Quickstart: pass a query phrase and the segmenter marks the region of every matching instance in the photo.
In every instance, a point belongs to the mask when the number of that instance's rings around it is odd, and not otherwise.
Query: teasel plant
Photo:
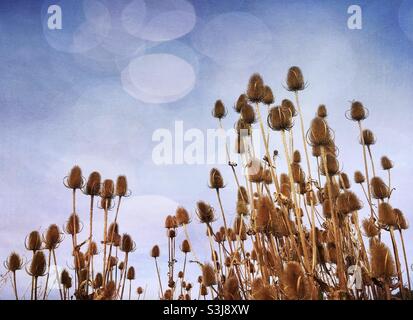
[[[16,272],[22,269],[24,265],[23,259],[20,256],[20,255],[15,252],[12,252],[8,257],[6,261],[4,261],[4,266],[6,270],[12,274],[12,285],[14,293],[16,300],[20,300],[19,299],[17,288],[17,281]]]

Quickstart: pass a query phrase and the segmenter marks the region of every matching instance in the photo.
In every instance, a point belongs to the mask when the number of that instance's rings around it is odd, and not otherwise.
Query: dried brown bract
[[[305,85],[303,76],[302,72],[300,68],[296,66],[293,66],[289,68],[287,75],[287,81],[286,79],[287,86],[289,91],[300,91],[305,89]]]

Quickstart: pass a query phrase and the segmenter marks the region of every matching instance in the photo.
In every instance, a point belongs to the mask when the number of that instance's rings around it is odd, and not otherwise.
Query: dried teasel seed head
[[[127,253],[131,252],[135,250],[135,244],[130,235],[126,233],[125,232],[122,236],[120,250],[126,253]]]
[[[41,248],[42,242],[40,233],[37,231],[32,231],[28,236],[26,242],[26,246],[27,250],[35,252]]]
[[[119,261],[118,268],[119,270],[123,270],[125,268],[125,264],[122,260],[120,263]]]
[[[325,105],[323,104],[319,105],[319,106],[317,110],[317,116],[322,118],[326,118],[327,116],[327,109]]]
[[[378,210],[379,222],[384,225],[391,226],[397,226],[397,220],[396,215],[392,207],[389,203],[385,202],[381,202],[379,205]]]
[[[362,221],[362,223],[363,229],[365,234],[367,237],[372,238],[378,235],[380,231],[378,227],[376,225],[374,220],[370,218],[368,220],[367,218]]]
[[[264,96],[265,91],[264,87],[264,83],[262,77],[257,73],[255,73],[250,77],[247,90],[247,96],[249,100],[256,103],[261,102]]]
[[[276,293],[273,287],[272,287],[264,282],[262,278],[256,278],[253,282],[251,288],[251,294],[253,299],[256,300],[274,300],[276,297]]]
[[[137,289],[137,294],[140,295],[143,293],[143,288],[139,286]]]
[[[191,247],[189,241],[186,239],[184,239],[181,246],[181,250],[183,253],[187,253],[191,252]]]
[[[376,141],[375,135],[374,134],[371,130],[367,129],[365,129],[362,131],[362,135],[360,139],[360,144],[364,145],[363,144],[363,143],[367,146],[374,145]]]
[[[284,197],[289,199],[291,196],[291,187],[289,183],[282,183],[280,186],[280,192]]]
[[[312,155],[315,157],[321,157],[321,147],[317,145],[313,145],[312,148]]]
[[[61,273],[60,280],[61,284],[66,288],[70,288],[71,286],[71,278],[68,271],[65,269],[63,269]]]
[[[281,173],[280,176],[280,184],[290,184],[290,180],[289,176],[285,173]]]
[[[305,300],[310,298],[310,292],[309,288],[310,284],[307,277],[306,277],[302,268],[299,263],[295,262],[288,262],[285,269],[282,273],[280,278],[280,282],[287,299],[292,300]]]
[[[361,203],[356,194],[350,191],[346,191],[340,194],[339,194],[336,200],[336,209],[339,214],[343,214],[345,215],[347,214],[361,209],[362,207]]]
[[[335,155],[330,153],[327,153],[325,157],[321,159],[320,169],[320,173],[323,175],[326,175],[325,169],[325,165],[327,167],[327,171],[328,175],[332,176],[338,173],[340,169],[338,160],[337,159]]]
[[[248,103],[248,99],[246,95],[247,94],[241,94],[237,100],[237,101],[234,108],[237,113],[240,113],[243,107]]]
[[[286,81],[287,85],[289,91],[299,91],[304,90],[305,86],[304,80],[302,72],[300,68],[296,66],[293,66],[289,68]]]
[[[67,187],[71,189],[78,189],[82,188],[83,183],[82,172],[80,167],[78,166],[74,166],[71,170],[67,178]]]
[[[171,215],[168,215],[165,219],[165,224],[164,224],[166,229],[172,229],[177,227],[177,225],[175,217]]]
[[[297,163],[293,162],[292,164],[291,162],[291,170],[293,178],[293,181],[296,183],[300,183],[304,181],[305,180],[305,176],[304,172],[301,167],[299,163]]]
[[[128,268],[127,275],[127,280],[134,280],[135,278],[135,270],[133,266],[132,266]]]
[[[127,180],[126,176],[122,175],[118,176],[116,183],[115,194],[115,195],[119,197],[123,197],[127,195],[128,191],[128,187]]]
[[[213,208],[207,203],[203,201],[198,201],[197,204],[196,213],[201,223],[206,223],[208,224],[214,221],[215,221],[215,213]]]
[[[270,198],[266,196],[263,196],[258,199],[257,208],[257,213],[255,222],[257,230],[259,231],[263,231],[267,229],[269,223],[271,211],[274,210],[274,205]]]
[[[158,258],[160,255],[160,249],[158,245],[154,245],[151,250],[151,253],[150,254],[152,258]]]
[[[241,300],[241,297],[239,288],[239,284],[238,280],[236,276],[232,275],[225,280],[223,291],[224,299],[227,300]]]
[[[265,169],[263,173],[263,182],[268,185],[273,183],[272,175],[270,169]]]
[[[291,117],[295,117],[297,114],[296,108],[295,107],[292,101],[288,99],[283,99],[281,102],[281,109],[285,110],[283,111],[288,111],[290,113]]]
[[[366,110],[361,102],[357,101],[353,101],[350,110],[350,118],[355,121],[360,121],[366,119],[367,115],[367,114]]]
[[[176,210],[175,215],[176,221],[179,226],[181,226],[186,225],[190,223],[190,219],[189,215],[187,211],[184,207],[178,207]]]
[[[359,171],[356,171],[354,174],[354,179],[355,183],[360,184],[364,183],[365,182],[365,178],[363,174]]]
[[[396,274],[395,269],[394,261],[390,251],[388,247],[384,243],[377,240],[373,238],[370,243],[371,269],[372,276],[376,278],[386,279],[386,280],[391,278]]]
[[[183,271],[179,271],[178,274],[178,278],[183,279],[184,274]],[[183,287],[184,282],[182,285]]]
[[[100,195],[100,196],[105,199],[109,199],[113,198],[114,194],[114,184],[113,180],[109,179],[104,180],[101,190]]]
[[[295,150],[293,154],[293,162],[296,163],[300,163],[301,161],[301,155],[299,151],[300,150]]]
[[[407,221],[404,215],[400,209],[394,208],[393,210],[396,217],[397,225],[397,229],[401,230],[405,230],[408,229],[409,226]]]
[[[345,190],[350,189],[351,186],[350,181],[347,174],[343,172],[339,174],[339,184],[340,188]]]
[[[383,170],[389,170],[393,168],[393,163],[387,156],[383,156],[381,159],[381,165]]]
[[[200,295],[202,296],[206,296],[208,295],[208,291],[206,286],[203,284],[202,284],[200,288]]]
[[[99,172],[95,171],[89,175],[89,177],[86,186],[85,192],[87,195],[91,195],[95,196],[99,194],[101,185],[101,176]]]
[[[323,118],[317,117],[312,120],[310,128],[308,133],[309,135],[309,139],[312,145],[321,146],[326,146],[331,143],[331,137],[330,128],[329,128],[327,123]]]
[[[202,274],[203,284],[207,287],[212,286],[217,284],[217,281],[213,266],[209,263],[205,263],[202,267]]]
[[[235,126],[234,126],[237,133],[240,137],[245,137],[251,135],[251,124],[247,123],[243,118],[240,118],[235,124]]]
[[[115,298],[116,292],[116,286],[115,282],[111,280],[111,281],[108,282],[105,287],[104,290],[102,299],[105,300],[111,300]]]
[[[191,283],[187,283],[185,288],[188,292],[189,291],[192,289],[192,284]]]
[[[36,252],[33,256],[30,267],[29,272],[31,276],[37,277],[41,277],[45,275],[46,271],[46,259],[44,253],[41,251],[36,251]]]
[[[111,241],[113,235],[113,239],[115,234],[119,234],[119,227],[118,223],[114,222],[112,222],[109,226],[107,235],[108,235],[109,240],[107,241]]]
[[[372,196],[376,199],[380,199],[382,200],[389,197],[390,195],[390,191],[388,187],[383,181],[380,177],[373,177],[370,182]]]
[[[287,108],[283,108],[280,106],[275,106],[277,107],[272,107],[269,111],[269,113],[267,119],[268,126],[273,130],[278,131],[282,131],[291,129],[293,126],[293,121],[291,111]]]
[[[101,198],[100,207],[101,208],[105,210],[111,210],[112,206],[112,198]]]
[[[245,201],[241,200],[238,200],[236,204],[236,212],[238,216],[242,216],[247,215],[249,214],[249,210],[248,205]]]
[[[172,295],[172,290],[170,289],[166,289],[168,290],[165,290],[163,299],[166,300],[172,300],[173,294]]]
[[[65,232],[68,234],[72,235],[80,233],[81,230],[80,225],[80,220],[78,215],[74,213],[70,215],[66,223],[65,228]]]
[[[238,200],[241,201],[239,200],[245,201],[248,205],[249,203],[248,193],[245,187],[244,186],[240,186],[238,190],[237,197]]]
[[[262,100],[263,103],[267,105],[270,105],[274,103],[274,96],[272,91],[270,87],[266,85],[265,87],[264,85],[264,94]]]
[[[210,172],[210,176],[209,187],[215,189],[219,189],[224,188],[224,181],[222,176],[219,170],[215,168],[212,168]]]
[[[23,265],[23,261],[19,255],[15,252],[12,252],[8,257],[8,258],[5,264],[7,268],[7,270],[13,273],[21,269]]]
[[[221,119],[225,117],[227,113],[226,109],[222,101],[221,100],[217,100],[215,103],[214,107],[212,111],[213,118],[214,117],[218,119]]]
[[[45,248],[49,250],[55,249],[62,240],[61,237],[61,233],[59,227],[55,224],[51,224],[53,225],[50,225],[46,232],[46,234],[44,237]]]
[[[96,242],[92,241],[88,246],[88,251],[87,251],[90,256],[93,256],[98,254],[98,250]]]
[[[256,120],[255,112],[253,107],[249,104],[245,104],[241,111],[241,116],[244,122],[249,125],[253,124]]]
[[[323,211],[322,211],[325,218],[331,218],[332,213],[330,201],[327,199],[323,201],[322,206]]]
[[[167,232],[167,236],[172,239],[173,238],[177,237],[176,236],[176,232],[175,229],[169,229]]]
[[[100,288],[102,286],[103,282],[103,278],[102,273],[97,273],[94,280],[93,285],[95,289]]]
[[[74,251],[73,253],[74,265],[76,270],[80,270],[84,268],[85,266],[85,257],[83,253],[84,252],[78,251]]]

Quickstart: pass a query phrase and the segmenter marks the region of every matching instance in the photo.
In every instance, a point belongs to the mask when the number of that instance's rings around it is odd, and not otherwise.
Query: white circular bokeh
[[[149,103],[166,103],[175,101],[187,95],[194,88],[196,77],[193,67],[186,61],[174,55],[173,54],[151,54],[138,57],[131,61],[127,68],[124,69],[121,74],[122,84],[126,92],[137,99]]]
[[[126,31],[135,36],[150,41],[169,41],[183,36],[188,33],[194,28],[196,20],[196,16],[194,8],[191,3],[185,0],[153,0],[147,1],[139,0],[135,0],[125,7],[122,13],[122,24]]]

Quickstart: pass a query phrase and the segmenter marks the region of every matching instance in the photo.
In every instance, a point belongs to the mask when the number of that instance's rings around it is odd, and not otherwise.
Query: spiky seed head
[[[270,169],[265,169],[263,173],[263,182],[268,185],[273,183],[272,175]]]
[[[393,163],[387,156],[383,156],[381,159],[381,165],[384,171],[385,170],[389,170],[393,168]]]
[[[114,222],[113,222],[109,225],[108,232],[109,241],[111,241],[113,235],[113,239],[115,234],[119,234],[119,227],[118,223]]]
[[[68,234],[72,235],[80,233],[81,230],[80,225],[80,220],[78,215],[74,213],[70,215],[66,223],[65,228],[65,232]]]
[[[181,250],[183,253],[187,253],[191,252],[191,247],[189,241],[186,239],[184,239],[181,246]]]
[[[221,100],[217,100],[215,103],[212,113],[214,115],[212,116],[218,119],[221,119],[225,117],[227,113],[226,109],[222,101]]]
[[[291,162],[291,170],[293,178],[293,180],[295,183],[299,183],[303,181],[305,179],[304,172],[301,167],[299,163],[297,163],[293,162],[292,164]]]
[[[331,153],[327,153],[326,156],[321,159],[320,169],[320,173],[323,175],[326,175],[325,169],[325,165],[327,167],[327,171],[328,175],[332,176],[338,173],[340,169],[339,163],[335,155]]]
[[[76,270],[80,270],[84,268],[86,263],[84,253],[80,251],[75,250],[73,253],[73,257],[74,265]]]
[[[122,236],[120,250],[126,253],[129,253],[134,251],[135,249],[135,244],[130,235],[126,233],[125,232]]]
[[[91,256],[97,255],[98,254],[98,250],[96,242],[92,241],[88,246],[88,254]]]
[[[262,162],[258,159],[256,158],[252,158],[247,164],[247,172],[248,180],[252,182],[258,183],[263,181],[264,169]]]
[[[86,186],[85,192],[87,195],[91,195],[95,196],[99,194],[101,185],[101,176],[99,172],[95,171],[89,175],[89,177]]]
[[[265,231],[268,227],[271,211],[274,210],[274,205],[270,198],[266,196],[261,196],[258,200],[257,208],[257,213],[255,223],[256,223],[256,227],[258,231]]]
[[[271,108],[268,115],[267,120],[268,125],[272,130],[277,131],[283,131],[291,129],[293,127],[293,123],[291,111],[287,108],[282,108],[281,106],[277,106]]]
[[[128,187],[127,180],[126,176],[122,175],[118,176],[116,183],[115,194],[115,195],[119,197],[123,197],[127,195],[128,191]]]
[[[237,197],[238,200],[242,200],[246,202],[248,204],[249,204],[249,200],[247,191],[245,187],[244,186],[240,186],[238,190]]]
[[[373,177],[370,183],[372,195],[375,199],[380,199],[382,200],[389,197],[390,195],[390,191],[388,187],[380,177]]]
[[[248,102],[248,100],[246,94],[241,94],[237,100],[237,101],[234,108],[237,113],[240,113],[242,109]]]
[[[339,174],[339,184],[340,188],[345,190],[350,189],[351,186],[350,181],[347,174],[343,172]]]
[[[332,212],[330,202],[327,198],[326,200],[324,200],[322,205],[323,213],[324,217],[328,219],[329,218],[331,218]]]
[[[95,289],[97,289],[101,287],[103,283],[103,277],[102,272],[101,274],[100,272],[96,274],[93,285]]]
[[[365,178],[363,174],[359,171],[355,171],[354,175],[354,179],[355,183],[360,184],[364,183],[365,182]]]
[[[26,243],[26,247],[29,251],[33,251],[34,252],[40,249],[42,244],[41,236],[39,232],[37,231],[32,231],[28,236]]]
[[[177,224],[176,226],[176,221],[172,215],[168,215],[165,219],[165,228],[167,229],[171,229],[176,228]]]
[[[360,144],[364,144],[363,143],[367,146],[374,145],[376,141],[376,139],[374,134],[372,131],[368,129],[364,129],[362,132],[362,136],[360,139]]]
[[[377,240],[374,237],[370,242],[371,267],[372,277],[379,278],[388,280],[396,274],[395,269],[394,261],[390,251],[388,247],[384,243]]]
[[[341,214],[345,215],[350,213],[361,209],[362,207],[361,203],[356,194],[350,191],[346,191],[340,194],[339,194],[336,200],[336,208],[338,213]]]
[[[160,255],[160,249],[158,245],[154,245],[151,250],[151,257],[154,258],[158,258]]]
[[[403,213],[400,209],[394,208],[394,213],[396,217],[397,225],[397,229],[401,230],[405,230],[408,229],[409,225],[408,222],[405,217]]]
[[[9,256],[6,263],[7,270],[13,273],[21,269],[23,265],[23,261],[19,255],[15,252],[12,252]]]
[[[175,229],[170,229],[168,230],[167,231],[167,236],[172,239],[173,238],[177,237],[176,236],[176,232]]]
[[[309,299],[309,283],[308,279],[305,275],[303,270],[299,263],[295,262],[288,262],[284,270],[281,275],[280,279],[280,283],[286,296],[290,300],[300,300]]]
[[[76,165],[71,170],[67,178],[67,186],[72,189],[79,189],[82,187],[83,183],[82,172],[80,167]]]
[[[71,278],[68,271],[65,269],[63,269],[61,273],[60,279],[61,283],[65,288],[69,288],[69,284],[71,287]]]
[[[249,125],[253,124],[256,120],[255,112],[253,107],[249,104],[245,104],[241,111],[241,116],[244,122]]]
[[[30,267],[29,271],[31,276],[37,277],[41,277],[45,275],[46,271],[46,259],[44,253],[41,251],[36,251],[36,252],[33,256]]]
[[[105,179],[103,183],[100,196],[105,199],[109,199],[113,198],[114,194],[114,184],[113,180],[109,179]]]
[[[241,300],[240,290],[239,289],[239,284],[238,280],[236,276],[232,275],[225,280],[223,291],[224,299],[227,300]]]
[[[139,286],[137,289],[137,294],[140,295],[143,293],[143,288]]]
[[[203,201],[198,201],[197,204],[196,213],[201,223],[206,223],[208,224],[214,221],[215,219],[215,213],[213,208],[207,203]]]
[[[200,295],[202,296],[206,296],[208,295],[208,291],[206,286],[203,284],[201,284],[200,291]]]
[[[127,275],[127,280],[134,280],[135,278],[135,270],[133,266],[132,266],[128,268]]]
[[[119,261],[118,268],[118,269],[122,271],[124,269],[125,265],[125,264],[122,260],[120,263]]]
[[[316,117],[312,120],[309,132],[309,139],[312,145],[321,146],[327,146],[330,142],[331,144],[331,137],[330,128],[329,128],[327,123],[324,119],[319,117]]]
[[[261,102],[264,96],[264,83],[262,77],[257,73],[255,73],[250,77],[247,90],[247,96],[249,100],[256,103]]]
[[[384,225],[391,226],[397,226],[397,220],[396,215],[392,207],[389,203],[385,202],[381,202],[379,205],[378,210],[379,222]]]
[[[350,112],[350,116],[352,120],[356,121],[360,121],[366,119],[367,115],[366,109],[364,107],[362,103],[358,101],[353,101],[351,107]]]
[[[297,114],[296,108],[295,107],[292,101],[288,99],[283,99],[281,102],[281,109],[282,109],[289,112],[291,116],[291,117],[295,117]]]
[[[102,299],[105,300],[111,300],[115,298],[116,292],[116,285],[114,281],[112,280],[108,282],[105,287],[104,290]]]
[[[326,118],[327,116],[327,109],[325,105],[323,104],[319,105],[319,106],[317,110],[317,116],[322,118]]]
[[[61,237],[61,233],[59,227],[55,224],[51,224],[53,225],[50,225],[46,232],[46,234],[44,238],[45,246],[46,249],[50,250],[55,249],[62,240]]]
[[[203,284],[207,287],[212,286],[217,284],[217,281],[213,266],[209,263],[205,263],[202,267],[202,274]]]
[[[372,238],[378,235],[380,231],[378,227],[376,225],[374,220],[370,218],[367,218],[362,221],[362,224],[364,232],[367,237]]]
[[[296,163],[300,163],[301,161],[301,155],[299,150],[295,150],[293,154],[293,162]]]
[[[263,97],[262,102],[267,105],[270,105],[274,103],[274,96],[272,91],[270,87],[266,85],[265,87],[264,85],[264,93]]]
[[[321,155],[321,147],[317,145],[313,145],[312,148],[312,155],[315,157],[320,157]]]
[[[304,90],[305,86],[303,75],[301,69],[297,66],[293,66],[289,68],[286,81],[287,85],[289,91],[299,91]]]
[[[220,189],[224,188],[224,181],[222,176],[220,172],[217,168],[212,168],[210,172],[209,187],[215,189]]]
[[[186,225],[190,223],[190,219],[189,215],[187,211],[184,207],[178,207],[176,210],[175,215],[176,221],[179,226],[181,226]]]

